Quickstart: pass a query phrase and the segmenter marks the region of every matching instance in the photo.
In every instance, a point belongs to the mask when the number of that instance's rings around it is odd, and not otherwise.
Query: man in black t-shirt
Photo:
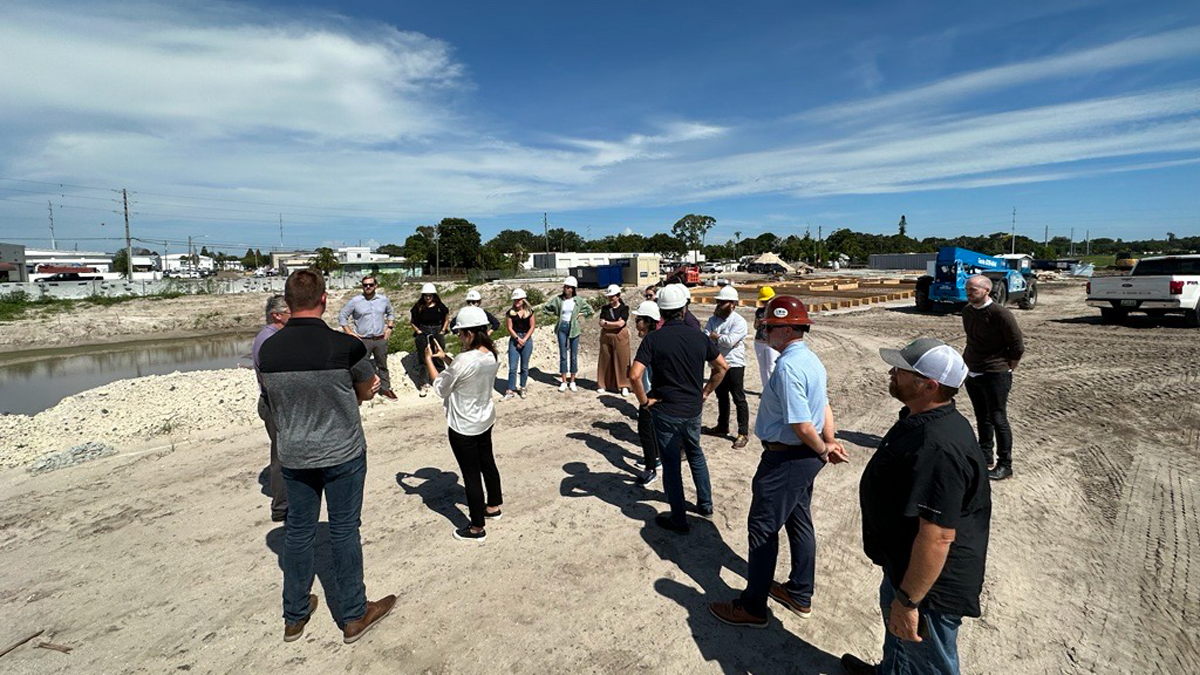
[[[933,338],[921,338],[900,349],[880,349],[883,360],[891,366],[889,392],[905,406],[864,470],[860,485],[864,549],[868,557],[884,571],[879,600],[886,628],[883,660],[877,668],[849,654],[842,656],[842,667],[852,675],[888,675],[894,673],[958,673],[957,632],[963,616],[979,617],[990,523],[991,501],[986,459],[967,420],[958,412],[952,399],[967,376],[967,367],[958,351]]]
[[[707,518],[713,514],[712,494],[706,460],[700,445],[700,419],[704,401],[720,383],[728,367],[712,340],[686,324],[683,316],[687,302],[686,288],[678,284],[670,284],[658,293],[658,305],[664,324],[643,339],[629,371],[629,379],[640,405],[650,410],[662,464],[663,487],[671,509],[670,513],[656,516],[656,524],[681,534],[690,530],[686,520],[680,458],[686,455],[696,487],[698,512]],[[651,371],[651,391],[645,393],[641,380],[647,366]],[[705,384],[704,367],[707,362],[711,367],[711,375]]]

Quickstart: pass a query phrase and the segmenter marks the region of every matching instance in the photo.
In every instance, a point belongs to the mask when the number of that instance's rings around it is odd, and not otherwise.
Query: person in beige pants
[[[629,387],[628,370],[631,362],[630,349],[630,333],[628,329],[629,307],[621,300],[621,288],[613,283],[604,291],[610,302],[600,310],[600,323],[601,331],[597,378],[598,394],[603,394],[609,389],[615,391],[619,390],[622,396],[629,396]]]

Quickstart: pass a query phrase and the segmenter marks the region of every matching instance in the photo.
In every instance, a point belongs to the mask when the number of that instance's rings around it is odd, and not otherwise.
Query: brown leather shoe
[[[741,627],[760,628],[766,628],[769,622],[768,617],[752,615],[737,600],[731,602],[713,603],[709,605],[710,612],[719,620],[729,625]]]
[[[749,440],[746,435],[738,435],[732,445],[732,449],[740,449],[745,448],[748,444]]]
[[[389,595],[377,601],[369,601],[364,615],[361,619],[347,623],[343,629],[344,643],[352,643],[356,641],[372,627],[390,613],[396,602],[396,595]]]
[[[318,605],[318,597],[314,594],[309,594],[309,611],[306,617],[301,621],[291,624],[285,622],[284,641],[289,642],[297,640],[302,636],[307,623],[311,617]]]
[[[805,619],[810,618],[812,614],[812,610],[811,606],[805,606],[794,600],[787,591],[783,584],[776,582],[772,582],[769,592],[769,596],[797,615]]]

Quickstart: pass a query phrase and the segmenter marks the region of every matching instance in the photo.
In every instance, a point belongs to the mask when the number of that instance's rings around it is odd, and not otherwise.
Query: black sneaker
[[[481,543],[486,540],[486,531],[482,530],[478,532],[474,532],[469,526],[455,530],[454,534],[454,538],[463,541],[469,541]]]
[[[1004,480],[1010,478],[1013,474],[1011,467],[1001,465],[997,465],[996,467],[989,471],[989,478],[994,481]]]
[[[705,427],[700,430],[703,435],[719,436],[724,437],[729,435],[728,429],[723,429],[712,427]]]
[[[688,534],[691,528],[686,524],[680,525],[675,523],[669,514],[660,514],[655,517],[655,522],[658,526],[679,534]]]
[[[502,518],[502,510],[498,510],[494,512],[485,511],[484,515],[485,519],[497,520]]]
[[[640,485],[645,487],[657,482],[658,478],[657,470],[650,470],[642,473],[635,481]]]
[[[711,519],[714,514],[714,509],[710,507],[706,509],[697,507],[696,511],[698,515],[707,519]]]

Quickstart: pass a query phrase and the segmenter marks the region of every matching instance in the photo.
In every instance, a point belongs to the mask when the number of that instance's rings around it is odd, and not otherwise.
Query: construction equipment
[[[931,311],[938,305],[961,305],[967,303],[966,282],[969,277],[980,274],[989,278],[993,285],[991,296],[994,302],[1003,305],[1010,301],[1016,301],[1022,309],[1032,309],[1037,304],[1037,286],[1032,267],[1032,257],[1023,255],[992,256],[956,247],[941,247],[934,265],[934,274],[919,277],[915,291],[916,308],[921,311]]]

